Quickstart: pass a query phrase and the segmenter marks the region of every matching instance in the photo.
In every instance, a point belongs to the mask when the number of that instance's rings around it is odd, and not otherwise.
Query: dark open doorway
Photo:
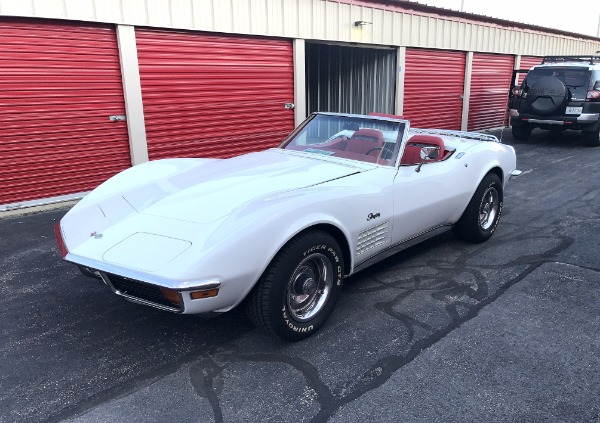
[[[364,114],[375,112],[393,114],[395,109],[396,63],[396,49],[367,48],[313,43],[306,43],[307,112],[324,111]]]

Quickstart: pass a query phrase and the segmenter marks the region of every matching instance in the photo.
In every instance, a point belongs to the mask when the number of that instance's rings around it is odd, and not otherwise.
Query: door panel
[[[462,168],[457,166],[451,158],[445,161],[425,164],[421,167],[420,172],[416,172],[417,166],[401,166],[394,181],[394,220],[392,242],[396,244],[440,226],[455,223],[451,220],[458,210],[464,209],[469,200],[471,193],[466,190],[458,183]]]

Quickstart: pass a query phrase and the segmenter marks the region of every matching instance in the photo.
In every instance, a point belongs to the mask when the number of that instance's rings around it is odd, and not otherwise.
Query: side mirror
[[[440,150],[440,146],[425,146],[421,148],[420,153],[421,162],[415,170],[418,174],[419,173],[423,164],[429,161],[433,161],[439,158]]]
[[[435,160],[439,157],[440,149],[438,146],[426,146],[421,148],[420,155],[422,161],[430,161]]]

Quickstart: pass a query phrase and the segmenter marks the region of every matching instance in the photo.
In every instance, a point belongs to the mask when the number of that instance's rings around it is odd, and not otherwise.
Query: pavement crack
[[[223,367],[219,366],[216,362],[209,357],[202,357],[195,362],[190,368],[189,372],[191,384],[198,395],[207,399],[213,411],[214,419],[215,423],[223,423],[223,414],[217,393],[215,390],[214,381],[217,376],[221,374]]]

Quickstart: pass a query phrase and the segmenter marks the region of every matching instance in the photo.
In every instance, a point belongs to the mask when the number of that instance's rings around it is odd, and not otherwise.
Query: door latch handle
[[[111,115],[110,117],[109,115],[109,119],[111,122],[122,121],[126,121],[126,115]]]

